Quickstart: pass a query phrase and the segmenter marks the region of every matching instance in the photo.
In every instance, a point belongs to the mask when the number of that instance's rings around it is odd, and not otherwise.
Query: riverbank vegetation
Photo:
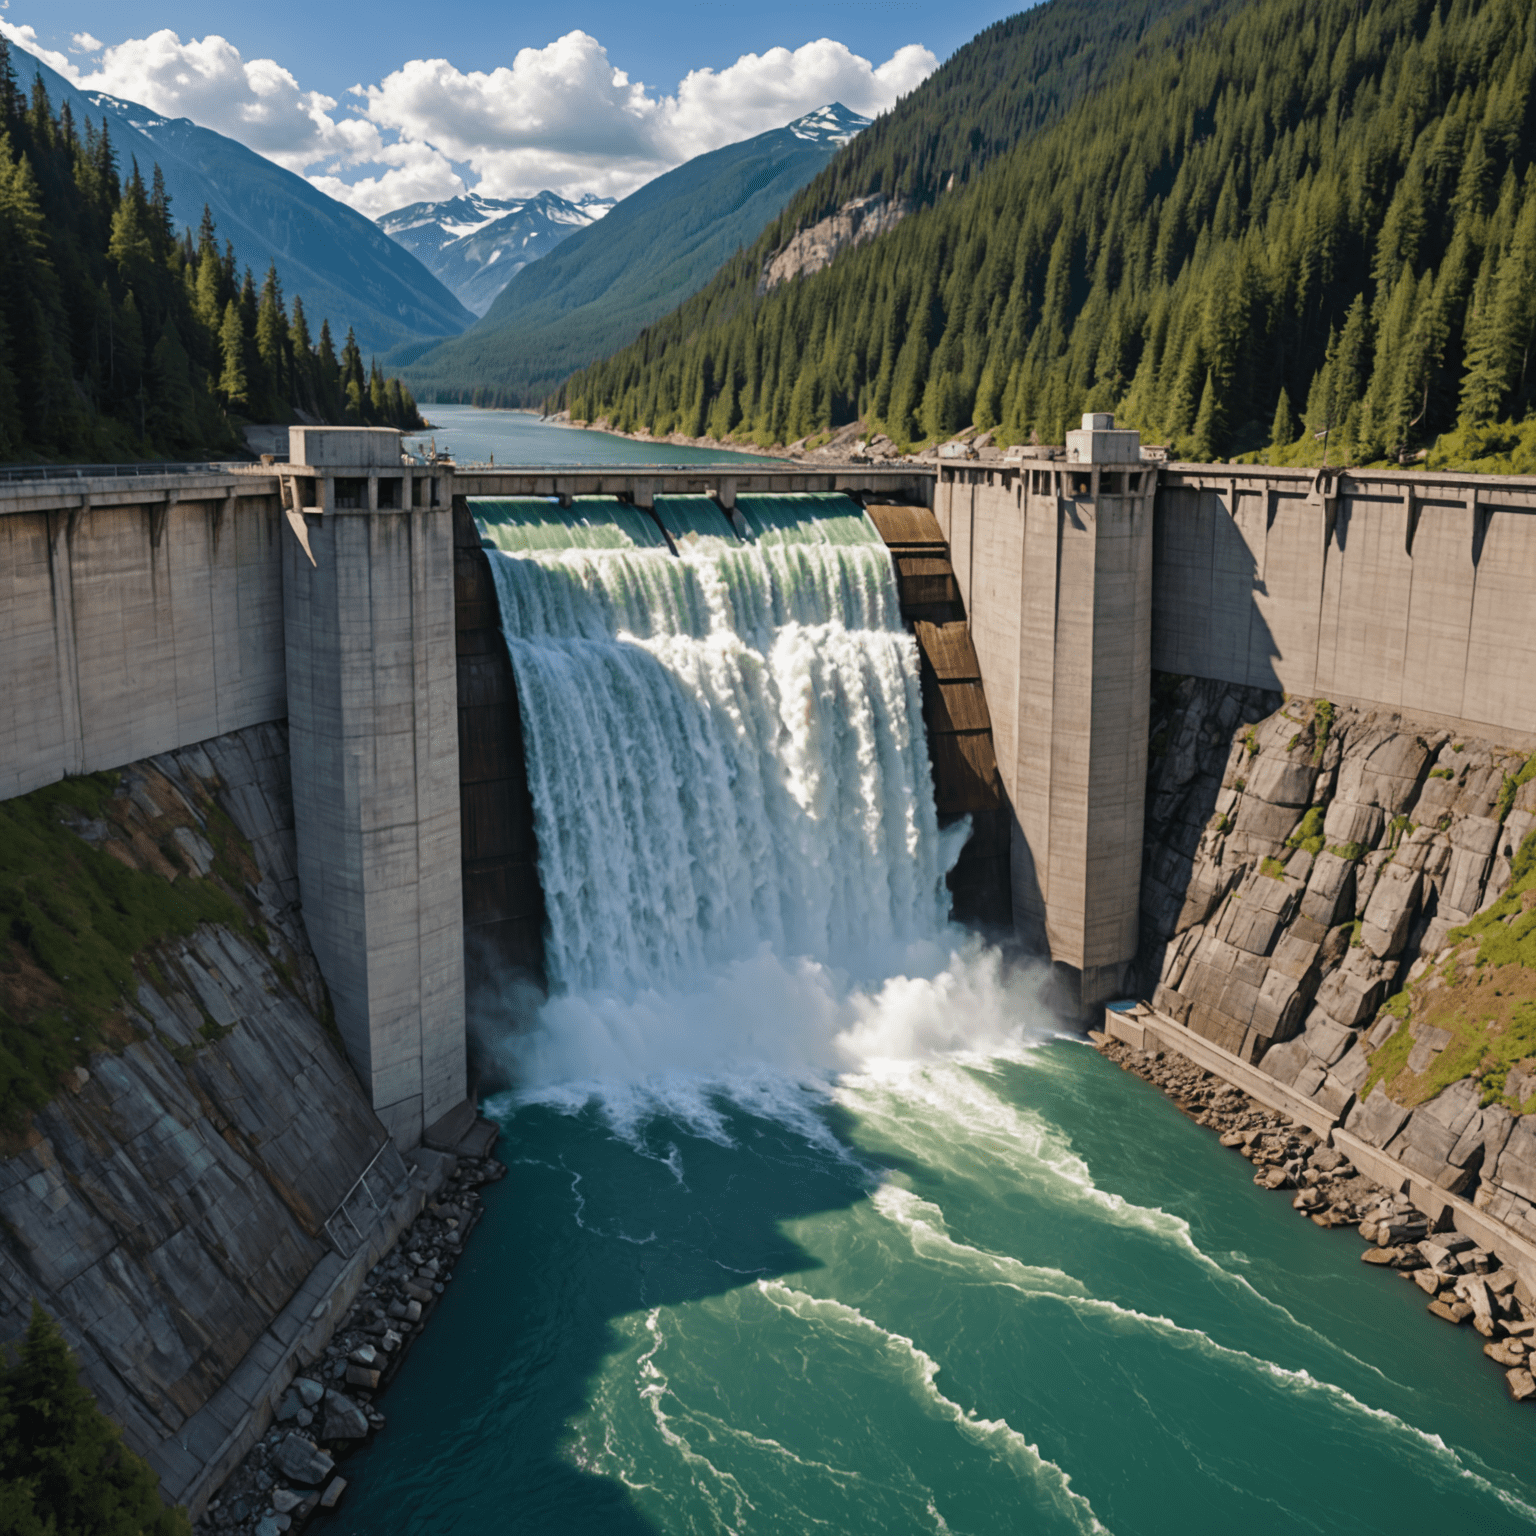
[[[1133,70],[1109,78],[1050,126],[989,159],[969,183],[813,276],[758,294],[760,251],[744,252],[695,297],[616,355],[573,376],[553,402],[583,420],[606,418],[620,429],[788,443],[858,417],[908,449],[977,426],[999,442],[1058,441],[1081,410],[1109,410],[1185,458],[1249,457],[1301,463],[1430,462],[1536,469],[1536,434],[1523,425],[1536,397],[1530,350],[1536,331],[1536,16],[1523,0],[1253,0],[1205,12],[1204,25],[1143,40]]]
[[[0,38],[0,461],[153,459],[233,453],[243,448],[238,428],[244,422],[308,420],[416,427],[424,425],[408,390],[365,364],[350,331],[339,355],[326,320],[315,336],[299,296],[287,303],[273,268],[259,288],[249,268],[241,277],[231,245],[221,246],[206,208],[198,231],[178,238],[159,168],[119,167],[107,124],[75,123],[67,103],[55,114],[38,78],[27,96],[18,86],[6,43]]]

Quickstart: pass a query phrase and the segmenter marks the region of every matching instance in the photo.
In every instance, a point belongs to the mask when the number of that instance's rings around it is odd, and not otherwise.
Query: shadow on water
[[[319,1528],[359,1535],[387,1530],[403,1536],[455,1536],[490,1531],[648,1533],[657,1528],[636,1510],[621,1480],[584,1470],[569,1425],[583,1413],[602,1362],[622,1344],[613,1324],[617,1318],[711,1298],[757,1281],[821,1267],[783,1231],[794,1219],[847,1208],[866,1196],[872,1170],[852,1156],[852,1117],[834,1103],[820,1108],[821,1146],[780,1122],[716,1100],[720,1140],[696,1133],[664,1113],[619,1136],[593,1104],[573,1114],[535,1105],[508,1115],[496,1155],[510,1168],[507,1178],[483,1191],[487,1210],[423,1339],[417,1344],[382,1406],[390,1421],[379,1437],[339,1469],[353,1482],[342,1511]]]

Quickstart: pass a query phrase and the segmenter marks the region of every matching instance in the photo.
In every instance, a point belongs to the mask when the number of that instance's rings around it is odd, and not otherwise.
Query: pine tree
[[[1192,433],[1189,455],[1192,460],[1210,462],[1218,456],[1221,446],[1222,428],[1219,398],[1213,371],[1208,369]]]
[[[183,1513],[160,1505],[155,1475],[146,1463],[123,1445],[120,1431],[101,1412],[88,1390],[78,1383],[73,1359],[54,1321],[35,1302],[17,1363],[0,1374],[0,1529],[23,1536],[187,1536],[191,1529]]]
[[[286,365],[289,340],[287,320],[276,265],[271,263],[265,278],[258,303],[254,334],[256,352],[260,360],[265,396],[260,402],[261,414],[269,420],[285,419],[292,390]]]
[[[1281,450],[1289,447],[1300,434],[1288,392],[1282,385],[1277,402],[1270,432],[1270,449]]]
[[[227,407],[242,410],[248,408],[250,388],[246,364],[246,337],[238,301],[232,298],[226,306],[221,329],[221,343],[223,367],[219,383],[219,391]]]

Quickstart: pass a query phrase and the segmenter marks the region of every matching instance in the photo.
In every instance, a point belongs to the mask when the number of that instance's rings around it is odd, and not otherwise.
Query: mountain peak
[[[854,112],[839,102],[833,102],[813,110],[786,125],[789,132],[806,141],[844,145],[871,124],[872,120]]]

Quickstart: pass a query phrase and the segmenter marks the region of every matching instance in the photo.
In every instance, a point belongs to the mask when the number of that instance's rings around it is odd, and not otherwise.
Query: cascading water
[[[1160,1099],[1078,1044],[1047,1039],[1027,978],[946,925],[942,874],[954,850],[935,826],[912,645],[900,628],[889,559],[852,505],[768,497],[744,505],[745,542],[704,502],[665,506],[679,558],[647,514],[610,503],[481,505],[521,702],[549,918],[550,998],[507,1044],[521,1088],[493,1103],[511,1176],[495,1187],[429,1337],[386,1400],[389,1429],[353,1463],[338,1530],[360,1536],[479,1536],[488,1532],[888,1536],[892,1533],[1400,1533],[1449,1522],[1499,1533],[1536,1526],[1527,1408],[1498,1402],[1453,1331],[1422,1317],[1422,1293],[1365,1270],[1346,1235],[1320,1232],[1251,1187],[1242,1165]]]
[[[898,973],[920,945],[927,965],[947,926],[946,871],[967,828],[941,835],[936,824],[915,644],[902,626],[891,559],[862,511],[842,497],[742,498],[748,540],[737,538],[712,502],[675,498],[664,505],[667,523],[686,530],[675,559],[645,513],[597,501],[580,520],[556,520],[545,503],[479,503],[521,704],[548,922],[546,964],[555,998],[534,1035],[510,1042],[525,1079],[581,1073],[581,1054],[595,1073],[700,1065],[697,1047],[761,1057],[765,1030],[744,1038],[715,1022],[704,1041],[635,1020],[637,999],[719,992],[744,966],[831,967],[867,982]],[[778,1025],[796,1058],[823,1065],[826,1052],[788,1019]],[[603,1052],[592,1008],[605,1009],[611,1050]]]

